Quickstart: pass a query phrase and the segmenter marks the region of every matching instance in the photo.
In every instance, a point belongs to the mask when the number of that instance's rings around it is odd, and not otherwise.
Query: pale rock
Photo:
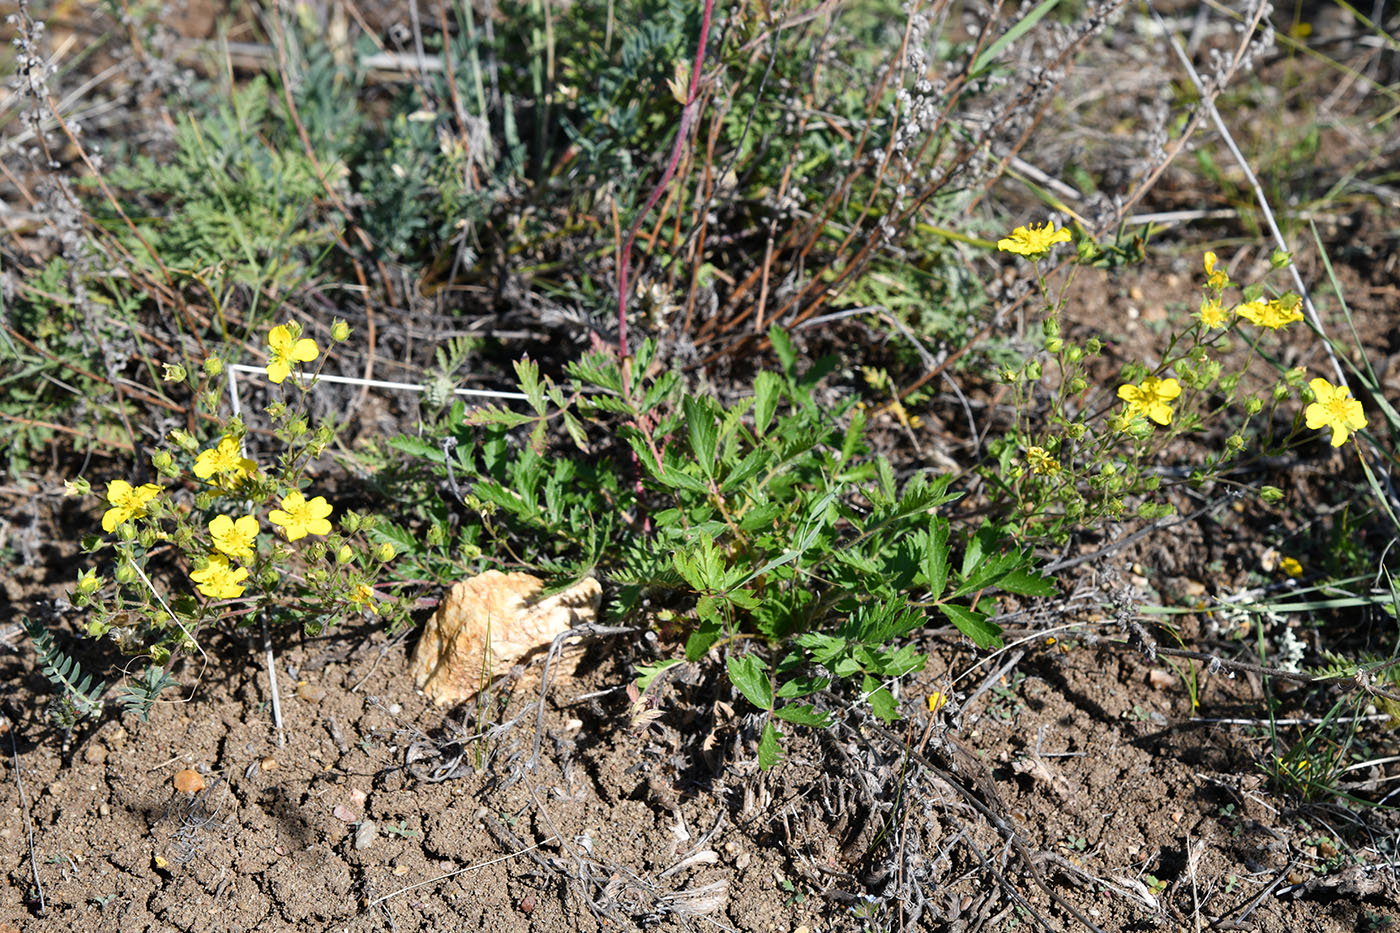
[[[543,588],[543,580],[526,573],[504,573],[492,570],[456,584],[427,624],[414,653],[411,669],[417,686],[437,705],[463,702],[475,696],[490,680],[533,653],[546,649],[555,637],[576,625],[594,620],[601,601],[601,585],[590,576],[570,588],[530,606],[529,599]]]

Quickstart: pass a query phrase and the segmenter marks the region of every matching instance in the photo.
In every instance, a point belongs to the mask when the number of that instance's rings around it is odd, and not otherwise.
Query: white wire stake
[[[275,659],[266,616],[262,614],[261,619],[264,652],[274,724],[277,733],[278,747],[285,747],[285,734],[276,675]],[[314,381],[417,392],[427,391],[424,385],[321,374]],[[231,410],[235,417],[241,416],[241,405],[238,393],[236,373],[259,375],[265,373],[265,368],[241,364],[229,364],[226,368]],[[523,400],[529,400],[525,393],[454,388],[454,394],[459,396]],[[240,454],[246,457],[246,450],[240,446]]]
[[[275,660],[265,613],[261,618],[265,660],[270,690],[270,695],[274,725],[277,733],[278,747],[285,747],[285,740],[279,690],[277,684]]]

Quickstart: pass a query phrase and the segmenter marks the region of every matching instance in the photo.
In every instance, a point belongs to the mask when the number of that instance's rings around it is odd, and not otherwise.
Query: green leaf
[[[682,663],[680,659],[665,659],[653,665],[640,664],[636,666],[638,677],[636,683],[639,690],[645,691],[660,674],[669,668]]]
[[[781,746],[782,733],[777,730],[770,720],[765,724],[758,747],[758,757],[760,768],[764,770],[770,769],[781,760],[783,756]]]
[[[393,545],[396,551],[401,554],[417,554],[421,552],[421,547],[418,541],[410,532],[394,523],[380,518],[372,527],[370,531],[370,538],[379,544],[386,543]]]
[[[939,598],[946,588],[948,575],[948,562],[950,551],[948,543],[950,529],[949,522],[941,516],[935,516],[931,521],[927,534],[921,534],[918,540],[923,549],[921,564],[921,571],[933,599]]]
[[[507,427],[515,427],[534,421],[536,417],[501,408],[493,405],[489,405],[474,409],[463,418],[463,425],[476,427],[490,425],[503,425]]]
[[[441,448],[417,437],[403,435],[389,438],[386,443],[391,448],[412,456],[418,457],[439,464],[445,463],[445,457]]]
[[[708,478],[713,478],[716,461],[718,430],[713,410],[703,399],[688,395],[682,401],[682,408],[684,413],[691,449],[701,469]]]
[[[1012,571],[997,581],[996,586],[1004,591],[1021,595],[1047,597],[1054,596],[1057,591],[1054,580],[1024,567]]]
[[[735,686],[752,704],[761,709],[772,710],[773,704],[772,685],[765,671],[767,665],[754,655],[746,655],[736,658],[731,656],[726,662],[731,681]]]
[[[685,648],[686,661],[699,661],[719,639],[721,635],[721,626],[715,622],[702,622],[688,637]]]
[[[514,363],[514,368],[519,380],[521,391],[526,395],[530,405],[535,409],[536,413],[542,416],[546,413],[547,405],[544,389],[540,381],[538,364],[526,356]]]
[[[995,59],[1006,47],[1020,38],[1032,28],[1041,19],[1058,5],[1059,0],[1043,0],[1034,9],[983,50],[973,62],[969,69],[969,80],[973,80],[981,76],[990,69]]]
[[[831,683],[830,678],[824,677],[805,677],[799,676],[785,681],[777,691],[776,696],[782,699],[792,699],[810,694],[826,688]]]
[[[897,703],[890,691],[872,677],[866,675],[863,679],[863,690],[874,714],[883,721],[887,723],[898,720]]]
[[[964,554],[961,570],[961,575],[965,578],[969,576],[974,567],[982,563],[984,556],[997,548],[1004,537],[989,523],[985,523],[969,541]]]
[[[855,456],[862,442],[866,420],[864,412],[857,408],[852,414],[843,439],[841,457],[841,464],[843,468],[849,465]]]
[[[847,642],[844,638],[818,632],[808,632],[797,636],[794,642],[807,650],[814,661],[827,667],[832,667],[832,663],[846,652]]]
[[[781,380],[778,375],[769,371],[759,372],[755,378],[754,427],[755,435],[760,437],[764,435],[780,400]]]
[[[779,359],[785,375],[791,380],[796,380],[796,354],[789,337],[779,326],[773,325],[768,332],[768,336]]]
[[[816,711],[810,703],[801,705],[788,705],[776,710],[774,715],[780,719],[797,724],[820,728],[825,728],[830,725],[832,720],[829,713]]]
[[[952,594],[953,598],[957,598],[982,591],[995,585],[1004,577],[1023,563],[1024,559],[1019,553],[1012,551],[987,557],[976,564]]]
[[[980,648],[984,650],[993,650],[1003,648],[1002,631],[1000,626],[988,620],[988,616],[957,604],[943,604],[938,607],[951,622]]]
[[[732,491],[762,470],[772,461],[772,454],[766,449],[760,448],[752,451],[730,471],[723,481],[721,487],[721,492],[727,493]]]
[[[892,502],[896,500],[897,491],[892,467],[888,459],[883,454],[877,457],[879,492],[886,502]]]

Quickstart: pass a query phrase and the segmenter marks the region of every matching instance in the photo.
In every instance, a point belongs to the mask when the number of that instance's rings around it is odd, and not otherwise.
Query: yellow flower
[[[947,697],[940,691],[935,691],[927,697],[927,704],[930,712],[935,713],[947,703]]]
[[[216,475],[251,475],[256,472],[256,464],[250,459],[241,456],[237,439],[231,436],[224,436],[215,447],[204,450],[197,456],[193,472],[197,477],[206,481]]]
[[[199,592],[208,597],[216,599],[236,598],[244,592],[245,587],[242,582],[248,575],[248,569],[232,567],[224,554],[210,554],[208,566],[203,570],[194,571],[190,575],[191,579],[196,582]]]
[[[1200,305],[1199,320],[1208,328],[1223,328],[1229,323],[1229,314],[1217,298],[1205,298]]]
[[[1216,270],[1217,256],[1213,251],[1205,251],[1204,256],[1204,267],[1207,277],[1207,286],[1218,291],[1223,289],[1229,285],[1229,280],[1225,270]]]
[[[1057,243],[1071,241],[1071,233],[1063,228],[1056,229],[1052,224],[1048,223],[1041,227],[1033,225],[1016,227],[1009,237],[1000,239],[996,244],[999,250],[1037,258],[1047,253]]]
[[[1286,326],[1291,323],[1303,319],[1303,315],[1297,306],[1288,307],[1275,300],[1266,302],[1259,299],[1244,303],[1235,309],[1240,316],[1259,326],[1276,330]]]
[[[240,517],[234,521],[230,516],[221,514],[210,521],[208,526],[214,546],[220,552],[229,557],[246,561],[252,560],[254,556],[254,545],[259,528],[256,518],[250,515]]]
[[[1280,562],[1280,568],[1287,576],[1295,578],[1300,577],[1303,572],[1302,564],[1296,559],[1292,557],[1285,557]]]
[[[1161,425],[1171,424],[1173,412],[1167,403],[1181,395],[1180,386],[1175,378],[1161,379],[1149,375],[1139,386],[1123,385],[1118,388],[1118,397],[1128,403],[1127,416],[1141,414]]]
[[[115,480],[108,483],[106,498],[111,507],[103,515],[101,524],[104,532],[110,533],[118,526],[131,519],[145,517],[147,504],[161,492],[161,488],[153,484],[146,484],[139,487],[133,487],[125,480]]]
[[[350,594],[351,602],[375,614],[379,613],[372,587],[366,584],[357,584]]]
[[[274,524],[282,527],[289,541],[295,541],[309,534],[324,535],[331,533],[331,524],[327,519],[333,509],[324,497],[317,496],[308,502],[300,491],[292,490],[281,501],[282,509],[269,512],[269,520]]]
[[[1331,428],[1333,432],[1331,446],[1338,447],[1345,443],[1351,433],[1366,426],[1367,420],[1361,403],[1351,397],[1348,386],[1333,386],[1324,378],[1314,378],[1308,384],[1316,400],[1305,408],[1306,425],[1310,429]]]
[[[267,376],[275,384],[281,384],[289,375],[294,364],[315,361],[319,351],[314,341],[308,338],[294,339],[288,325],[278,325],[269,332],[268,342],[272,352],[266,367]]]
[[[1032,473],[1040,475],[1054,476],[1060,471],[1060,464],[1040,446],[1032,446],[1027,449],[1026,458]]]

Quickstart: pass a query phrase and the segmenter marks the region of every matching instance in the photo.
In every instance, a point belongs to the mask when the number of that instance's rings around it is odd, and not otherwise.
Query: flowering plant
[[[1202,300],[1187,328],[1169,335],[1163,359],[1154,363],[1130,361],[1123,366],[1109,396],[1088,368],[1106,347],[1102,336],[1071,343],[1061,335],[1060,314],[1066,304],[1069,283],[1055,296],[1038,265],[1034,272],[1049,313],[1043,322],[1040,348],[1018,368],[1003,370],[1002,379],[1012,388],[1018,421],[1014,429],[990,445],[997,460],[984,475],[1015,500],[1021,531],[1063,540],[1073,524],[1122,518],[1131,512],[1151,520],[1171,513],[1169,505],[1155,499],[1163,478],[1152,464],[1174,438],[1218,425],[1228,431],[1223,449],[1209,455],[1185,477],[1193,485],[1222,480],[1222,467],[1247,449],[1246,429],[1256,417],[1271,425],[1276,411],[1289,402],[1312,402],[1293,418],[1294,430],[1282,439],[1265,434],[1262,445],[1273,454],[1310,440],[1300,429],[1331,430],[1331,443],[1338,447],[1366,424],[1365,413],[1346,388],[1316,377],[1309,382],[1302,368],[1283,372],[1262,389],[1246,378],[1266,336],[1303,320],[1302,299],[1290,292],[1270,296],[1262,284],[1237,287],[1213,251],[1203,254]],[[1068,231],[1033,225],[1019,228],[998,243],[1000,249],[1038,262],[1058,243],[1069,240]],[[1245,340],[1250,352],[1227,372],[1221,359],[1235,337]],[[1282,493],[1266,486],[1259,493],[1270,500]],[[1287,255],[1275,254],[1274,269],[1287,265]],[[1238,301],[1230,294],[1240,287]]]
[[[209,386],[223,374],[223,361],[212,357],[193,378],[180,367],[169,367],[167,379],[192,382],[201,405],[215,415],[216,429],[204,443],[186,431],[174,430],[149,458],[158,480],[137,485],[120,478],[108,481],[103,491],[102,536],[91,536],[83,542],[87,551],[114,550],[112,575],[105,579],[92,569],[80,574],[73,595],[74,604],[91,609],[86,634],[113,639],[125,652],[147,655],[153,672],[134,683],[138,702],[127,702],[144,716],[160,691],[174,682],[167,674],[179,651],[198,650],[199,631],[215,623],[270,618],[299,621],[309,633],[320,632],[352,614],[381,615],[394,622],[406,619],[406,607],[375,582],[395,549],[368,542],[374,519],[338,509],[324,496],[305,491],[309,466],[335,438],[331,424],[311,425],[303,412],[305,393],[316,377],[301,368],[320,357],[320,348],[292,322],[271,328],[267,377],[282,392],[267,408],[271,439],[283,448],[279,457],[264,449],[258,457],[250,456],[251,432],[240,417],[217,418],[219,397]],[[89,495],[97,492],[86,479],[66,483],[69,494]],[[338,323],[331,333],[336,341],[348,338],[348,328]]]

